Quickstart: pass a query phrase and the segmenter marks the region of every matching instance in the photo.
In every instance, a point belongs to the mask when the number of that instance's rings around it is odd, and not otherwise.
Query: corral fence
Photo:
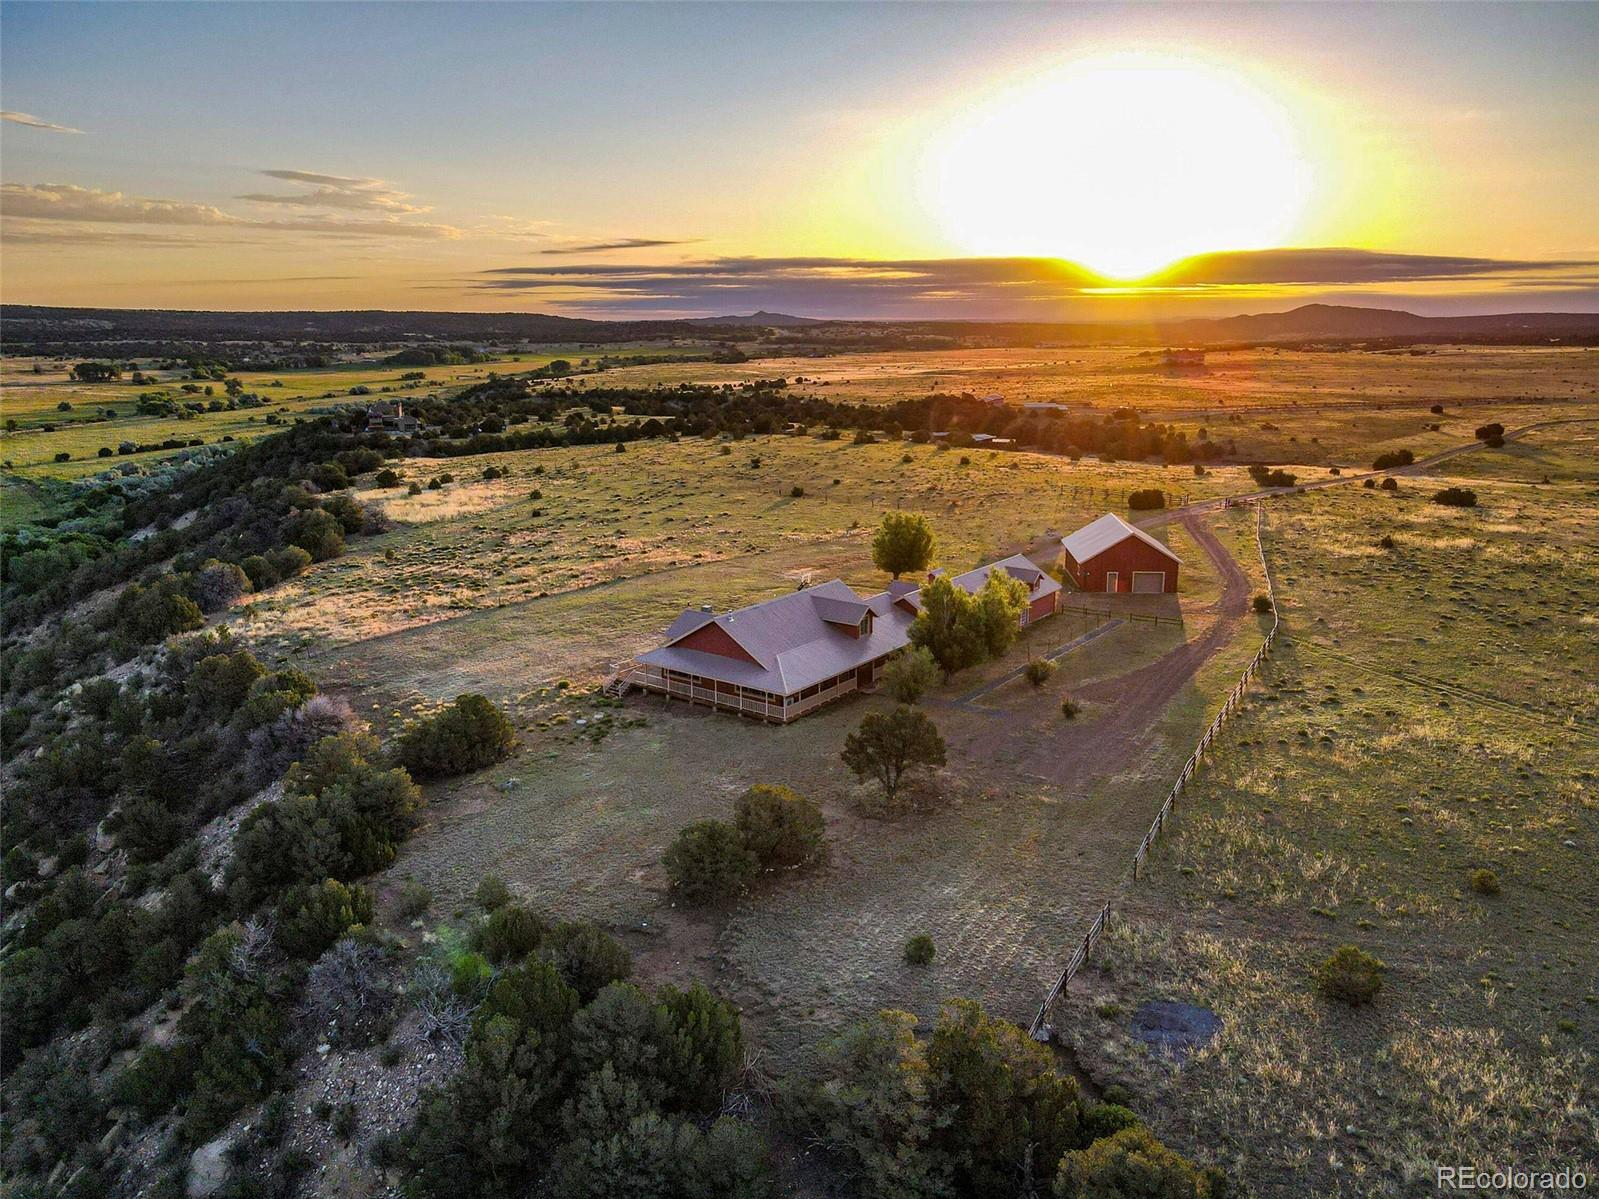
[[[1131,879],[1138,880],[1150,851],[1173,813],[1178,799],[1199,768],[1226,723],[1242,704],[1249,684],[1269,655],[1281,626],[1273,582],[1264,549],[1264,504],[1256,502],[1256,543],[1272,614],[1272,622],[1261,644],[1187,760],[1134,854]],[[1088,959],[1112,915],[1108,900],[1097,913],[1088,930],[1048,992],[1029,1028],[1029,1034],[1036,1039],[1048,1040],[1048,1013]]]
[[[1182,626],[1185,622],[1183,618],[1158,614],[1132,611],[1103,609],[1094,607],[1074,605],[1063,605],[1058,609],[1059,613],[1101,617],[1107,619],[1114,617],[1125,621]]]

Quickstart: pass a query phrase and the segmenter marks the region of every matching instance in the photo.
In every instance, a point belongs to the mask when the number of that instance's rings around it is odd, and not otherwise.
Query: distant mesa
[[[820,319],[760,310],[747,316],[732,315],[706,318],[694,318],[685,323],[716,326],[784,328],[826,323]]]

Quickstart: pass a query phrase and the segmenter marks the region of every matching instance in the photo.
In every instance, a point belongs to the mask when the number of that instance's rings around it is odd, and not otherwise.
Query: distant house
[[[1055,402],[1028,402],[1023,404],[1024,411],[1038,412],[1043,411],[1053,411],[1064,412],[1069,410],[1069,406],[1063,403]]]
[[[1078,588],[1088,592],[1114,592],[1147,594],[1176,593],[1181,559],[1161,542],[1113,513],[1108,513],[1063,539],[1066,571]]]
[[[787,723],[849,693],[874,687],[889,659],[909,644],[910,625],[920,610],[920,584],[897,580],[881,593],[864,597],[838,579],[719,615],[707,606],[682,612],[666,631],[664,643],[621,668],[610,686],[625,689],[627,685],[776,723]],[[1061,585],[1024,556],[1017,555],[953,577],[950,582],[974,594],[997,569],[1027,586],[1029,597],[1018,622],[1023,626],[1056,612]]]
[[[1004,395],[997,393],[992,393],[978,398],[978,402],[991,406],[998,407],[1004,406],[1006,402]]]
[[[403,414],[403,406],[399,401],[392,404],[382,403],[371,405],[367,408],[367,433],[413,435],[419,430],[417,418]]]

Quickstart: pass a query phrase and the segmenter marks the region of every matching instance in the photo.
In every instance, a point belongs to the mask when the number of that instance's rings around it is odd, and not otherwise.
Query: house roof
[[[1022,582],[1028,587],[1030,600],[1061,591],[1061,584],[1050,576],[1024,555],[1018,554],[958,575],[951,579],[952,583],[973,595],[985,584],[990,573],[998,570]]]
[[[1064,538],[1063,545],[1070,558],[1079,563],[1085,562],[1130,537],[1137,538],[1180,565],[1182,560],[1164,544],[1114,513],[1107,513],[1094,521]]]
[[[778,694],[791,694],[894,651],[907,643],[911,614],[894,606],[886,592],[866,600],[837,579],[818,586],[789,593],[719,616],[693,610],[681,614],[668,631],[668,644],[639,656],[640,663],[686,672]],[[752,662],[683,647],[675,643],[713,621],[756,661]],[[838,629],[837,624],[858,625],[868,610],[875,614],[871,632],[857,637]]]

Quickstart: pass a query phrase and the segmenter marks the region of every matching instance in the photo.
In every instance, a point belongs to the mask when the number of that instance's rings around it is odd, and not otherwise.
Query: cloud
[[[1206,254],[1184,260],[1153,277],[1152,282],[1170,286],[1222,286],[1252,284],[1294,284],[1311,285],[1410,282],[1539,272],[1594,264],[1570,261],[1493,259],[1477,257],[1401,254],[1346,248],[1284,249]]]
[[[173,200],[140,198],[68,184],[0,184],[0,212],[9,217],[102,223],[165,224],[179,225],[229,225],[240,221],[213,206]]]
[[[616,240],[546,249],[540,252],[546,255],[568,255],[584,253],[596,253],[627,249],[639,249],[692,244],[702,239],[671,239],[624,238]]]
[[[1045,258],[861,259],[810,257],[758,258],[742,257],[673,264],[568,264],[504,267],[482,272],[467,285],[479,291],[524,293],[544,300],[619,313],[721,314],[759,309],[845,317],[1052,320],[1074,301],[1102,294],[1108,282],[1080,264]],[[1160,296],[1216,296],[1253,288],[1291,295],[1293,289],[1346,285],[1400,284],[1475,279],[1505,287],[1514,281],[1575,272],[1599,287],[1596,263],[1397,254],[1337,248],[1311,248],[1208,254],[1180,263],[1147,282]]]
[[[31,114],[10,110],[0,110],[0,120],[46,131],[67,134],[84,134],[83,130],[46,121]]]
[[[408,215],[428,212],[428,208],[407,203],[411,197],[379,179],[337,176],[296,170],[272,169],[259,172],[264,176],[311,186],[314,190],[297,193],[249,193],[235,197],[252,203],[353,211],[377,211],[395,215]]]
[[[354,238],[446,239],[459,237],[461,231],[445,225],[401,221],[396,213],[368,219],[310,216],[281,219],[250,219],[230,214],[214,206],[186,201],[139,197],[69,184],[6,184],[0,187],[0,214],[6,218],[5,239],[15,243],[86,243],[107,239],[94,237],[82,227],[108,224],[180,226],[217,235],[264,233],[303,233]],[[61,222],[61,231],[52,234],[48,222]],[[129,242],[142,240],[132,235],[118,235]],[[13,227],[18,220],[27,223]]]

